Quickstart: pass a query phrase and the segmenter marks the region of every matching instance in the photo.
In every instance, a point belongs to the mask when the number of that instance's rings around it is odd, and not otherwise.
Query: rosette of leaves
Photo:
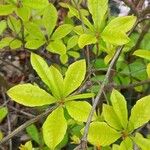
[[[131,110],[131,114],[128,120],[128,111],[126,101],[123,95],[116,90],[114,89],[111,94],[110,100],[112,105],[103,104],[103,108],[103,112],[102,112],[105,122],[92,122],[90,125],[88,137],[88,141],[92,144],[99,148],[102,147],[110,145],[116,141],[120,138],[121,138],[122,142],[121,141],[120,145],[114,144],[113,146],[113,150],[133,150],[133,146],[135,142],[142,150],[146,150],[149,148],[150,144],[150,140],[145,138],[139,133],[135,130],[141,127],[145,124],[150,120],[150,96],[146,96],[138,100]]]
[[[117,46],[123,45],[128,43],[130,40],[126,33],[132,28],[136,20],[136,16],[127,16],[117,17],[113,19],[112,20],[113,17],[108,20],[108,0],[88,0],[87,3],[88,8],[90,13],[92,17],[93,25],[87,18],[87,12],[86,14],[81,8],[79,13],[79,11],[76,7],[76,6],[64,3],[60,3],[61,5],[62,6],[69,9],[70,17],[74,16],[80,20],[81,20],[84,25],[84,29],[83,30],[83,25],[75,26],[74,30],[79,36],[78,44],[80,48],[82,48],[87,45],[96,44],[98,49],[98,51],[103,51],[107,53],[108,54],[105,58],[104,60],[106,64],[111,60],[115,52]],[[80,8],[80,3],[78,3],[78,8]]]
[[[43,125],[43,134],[44,140],[46,144],[49,148],[53,150],[63,139],[66,133],[67,127],[67,121],[65,117],[64,110],[67,110],[68,114],[75,120],[81,122],[86,122],[89,113],[91,109],[91,105],[88,102],[84,101],[79,101],[79,98],[80,99],[84,99],[93,97],[93,93],[88,93],[72,95],[72,91],[73,93],[81,84],[84,79],[86,71],[86,65],[85,60],[80,60],[75,62],[69,66],[64,78],[57,68],[51,65],[50,68],[47,64],[43,59],[43,58],[36,54],[32,53],[31,56],[31,63],[34,69],[42,80],[47,86],[49,92],[47,92],[36,85],[33,85],[29,83],[25,84],[20,84],[15,86],[8,90],[8,95],[16,102],[23,105],[31,107],[47,105],[53,104],[57,104],[58,106],[47,118]]]

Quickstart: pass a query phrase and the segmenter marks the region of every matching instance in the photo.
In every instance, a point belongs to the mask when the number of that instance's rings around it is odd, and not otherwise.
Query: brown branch
[[[23,130],[30,125],[36,122],[44,117],[45,117],[50,114],[53,110],[57,108],[59,105],[56,105],[52,107],[41,114],[26,122],[13,131],[8,135],[5,137],[0,141],[0,145],[1,145],[6,142],[13,137],[19,133],[19,132]]]

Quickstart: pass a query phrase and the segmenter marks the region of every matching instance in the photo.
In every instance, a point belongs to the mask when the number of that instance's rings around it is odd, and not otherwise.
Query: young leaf
[[[12,5],[0,5],[0,16],[5,16],[10,14],[14,11],[15,7]]]
[[[78,38],[80,38],[76,35],[72,36],[68,41],[67,44],[67,48],[68,50],[72,48],[78,44]]]
[[[2,107],[1,109],[0,107],[0,124],[2,122],[5,117],[6,117],[8,113],[8,109],[6,107]]]
[[[50,3],[44,10],[43,14],[43,18],[41,19],[43,19],[43,23],[46,29],[48,36],[50,36],[56,25],[57,19],[58,17],[56,8]]]
[[[64,86],[63,83],[63,77],[61,73],[60,73],[58,69],[57,70],[54,66],[50,66],[49,71],[50,71],[49,78],[51,78],[51,85],[55,90],[55,92],[56,90],[60,98],[63,96],[63,90],[62,90]]]
[[[20,7],[16,9],[16,14],[24,21],[28,21],[30,17],[30,8],[28,7],[22,6],[24,7]]]
[[[82,48],[87,45],[94,44],[98,41],[97,40],[95,36],[90,34],[82,34],[79,38],[78,40],[78,44],[80,48]]]
[[[118,90],[113,89],[112,93],[111,94],[111,102],[114,110],[120,121],[120,123],[124,129],[126,129],[128,121],[128,117],[127,106],[126,101],[122,94],[117,91]]]
[[[46,48],[47,50],[53,53],[55,53],[61,55],[66,54],[66,47],[62,41],[63,40],[54,40],[53,42],[52,40]]]
[[[150,62],[147,66],[147,68],[146,71],[147,69],[148,78],[150,78]]]
[[[69,24],[64,24],[60,26],[55,30],[55,31],[52,36],[52,39],[54,40],[58,39],[57,40],[62,38],[66,36],[68,34],[73,30],[73,26]]]
[[[41,30],[40,31],[40,27],[36,24],[32,22],[29,22],[25,24],[25,27],[29,34],[30,35],[34,38],[32,39],[35,39],[44,40],[45,38]]]
[[[80,94],[66,97],[65,100],[66,101],[74,100],[79,99],[83,99],[90,98],[94,97],[94,93],[83,93],[85,94]]]
[[[5,47],[9,46],[9,45],[13,40],[13,38],[11,37],[7,37],[3,38],[0,42],[0,49],[3,49]]]
[[[138,56],[145,59],[150,60],[150,51],[148,50],[144,50],[141,49],[137,50],[132,54]]]
[[[85,60],[79,60],[81,61],[77,61],[70,65],[65,75],[64,82],[64,97],[68,96],[71,93],[79,87],[84,79],[86,71],[86,65]]]
[[[23,0],[23,5],[34,9],[42,9],[46,7],[46,5],[47,7],[49,3],[48,0]]]
[[[150,139],[147,139],[143,137],[140,133],[136,133],[136,136],[131,138],[133,139],[133,141],[143,150],[148,150],[150,147]]]
[[[88,136],[88,141],[93,145],[98,147],[101,146],[106,146],[111,144],[117,140],[117,139],[121,137],[121,133],[118,132],[106,124],[107,123],[101,122],[94,122],[90,124],[90,126]]]
[[[32,107],[36,106],[40,106],[54,103],[56,102],[56,99],[45,91],[37,86],[35,86],[31,84],[19,84],[21,85],[17,85],[8,90],[7,93],[11,99],[18,103],[23,105]]]
[[[36,49],[35,50],[39,48],[44,44],[45,44],[45,41],[41,39],[38,40],[34,39],[32,40],[28,40],[25,45],[25,47],[29,49],[34,49],[32,50]]]
[[[67,124],[66,120],[64,116],[64,112],[62,107],[60,107],[58,108],[51,113],[47,118],[43,125],[43,135],[45,143],[50,149],[54,150],[55,148],[63,139],[67,129]]]
[[[20,40],[16,39],[12,40],[14,41],[11,41],[9,45],[11,49],[17,49],[21,47],[22,46],[22,42]]]
[[[38,130],[34,124],[31,125],[26,128],[26,131],[31,138],[36,142],[39,144],[41,144],[40,140],[40,136]]]
[[[118,130],[122,130],[122,124],[121,126],[120,121],[118,117],[113,109],[113,107],[105,104],[103,106],[103,115],[106,122],[112,127]]]
[[[67,63],[68,59],[68,55],[66,54],[62,54],[64,55],[60,55],[60,60],[62,64],[63,64]]]
[[[125,33],[129,31],[133,26],[136,20],[136,17],[134,16],[124,16],[122,17],[118,17],[110,21],[110,22],[105,28],[101,35],[102,37],[105,42],[108,42],[112,44],[119,45],[125,44],[130,41],[129,40],[129,39]]]
[[[51,68],[50,70],[48,66],[47,64],[42,57],[38,56],[37,54],[31,53],[31,63],[33,67],[36,71],[44,83],[48,86],[52,93],[56,98],[60,98],[61,97],[59,92],[57,82],[55,82],[55,80],[53,79],[57,78],[60,77],[60,73],[58,73],[58,71],[56,71],[56,69],[51,67]],[[54,77],[54,75],[52,71],[51,72],[52,68],[54,72],[55,70],[55,74],[56,73],[58,74],[55,76],[55,78]]]
[[[138,128],[146,123],[150,120],[150,108],[149,110],[150,106],[150,96],[146,96],[137,101],[135,105],[134,106],[131,111],[131,115],[129,119],[129,130],[137,129]]]
[[[119,150],[133,150],[133,143],[131,139],[131,138],[128,137],[126,138],[122,141],[120,145]]]
[[[71,117],[75,120],[81,122],[86,122],[89,114],[91,110],[92,107],[91,106],[88,102],[84,101],[68,101],[70,102],[66,102],[65,105],[68,112]],[[95,119],[95,116],[92,118]]]
[[[92,15],[92,18],[94,22],[94,25],[97,31],[101,31],[100,30],[103,20],[108,8],[108,0],[88,0],[88,6],[89,10]]]
[[[7,27],[7,25],[6,20],[2,20],[1,22],[0,20],[0,35],[4,32]]]

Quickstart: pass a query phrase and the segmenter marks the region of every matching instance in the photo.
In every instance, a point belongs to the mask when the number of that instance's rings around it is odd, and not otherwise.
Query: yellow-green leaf
[[[43,125],[43,135],[45,143],[50,149],[54,150],[57,145],[62,141],[65,135],[67,128],[67,124],[66,120],[64,116],[64,112],[62,107],[60,107],[58,108],[51,113],[47,118]]]
[[[23,0],[23,5],[34,9],[42,9],[46,7],[47,5],[48,7],[49,1],[47,0]]]
[[[90,98],[94,97],[94,93],[86,93],[82,94],[72,95],[65,98],[65,101],[67,101],[79,99],[83,99]]]
[[[61,55],[66,54],[66,47],[62,41],[63,40],[54,40],[53,42],[52,40],[46,48],[47,50],[53,53],[55,53]]]
[[[58,88],[57,81],[53,80],[59,77],[62,78],[60,76],[60,72],[59,74],[54,67],[51,67],[49,70],[49,67],[42,57],[39,56],[39,55],[32,53],[31,54],[31,63],[34,69],[38,74],[44,83],[48,86],[52,93],[56,98],[60,98],[61,97]],[[56,77],[54,79],[54,73],[52,72],[52,68],[54,72],[55,70],[55,73],[57,73]],[[59,79],[61,80],[63,79]]]
[[[127,106],[126,101],[123,95],[116,90],[114,88],[111,94],[111,102],[114,110],[120,121],[120,123],[124,129],[126,129],[128,122],[128,117]]]
[[[52,36],[52,39],[54,40],[58,39],[57,40],[62,38],[66,36],[68,34],[73,30],[73,26],[69,24],[64,24],[60,26],[55,30],[55,31]]]
[[[45,26],[48,36],[50,36],[56,25],[57,19],[58,17],[56,8],[50,3],[49,4],[44,10],[43,15],[43,19],[42,17],[43,21],[43,25]]]
[[[21,41],[17,39],[13,39],[15,40],[11,41],[9,45],[11,49],[17,49],[21,47],[22,45],[22,41]]]
[[[0,42],[0,50],[1,50],[5,47],[9,46],[10,42],[14,41],[13,40],[13,38],[11,37],[7,37],[3,38]]]
[[[146,69],[148,76],[149,79],[150,77],[150,62],[147,66],[147,69]]]
[[[30,8],[28,7],[23,6],[16,9],[16,14],[24,21],[28,21],[30,17]]]
[[[121,143],[119,149],[120,150],[133,150],[133,142],[130,137],[126,137]]]
[[[144,50],[141,49],[137,50],[132,54],[138,56],[145,59],[150,60],[150,51],[148,50]]]
[[[112,127],[118,130],[122,130],[122,126],[119,119],[114,110],[112,106],[104,104],[103,107],[103,115],[106,122]]]
[[[150,96],[146,96],[137,101],[135,105],[134,106],[131,111],[131,115],[129,119],[129,130],[133,130],[138,128],[146,123],[150,120]]]
[[[136,133],[135,137],[132,137],[133,141],[142,149],[140,150],[148,150],[150,147],[150,139],[147,139],[143,137],[140,133]]]
[[[32,50],[36,49],[35,50],[39,48],[44,44],[45,44],[45,41],[43,40],[38,39],[40,40],[38,40],[34,39],[32,40],[28,40],[25,45],[25,47],[29,49],[34,49]]]
[[[108,0],[88,0],[88,6],[89,10],[92,15],[92,18],[94,22],[94,25],[96,29],[97,30],[99,31],[103,23],[105,14],[106,14],[108,7]]]
[[[2,107],[1,109],[0,107],[0,124],[2,122],[5,117],[6,117],[8,113],[8,109],[6,107]]]
[[[10,14],[14,11],[15,7],[12,5],[0,5],[0,16],[5,16]]]
[[[66,72],[64,80],[64,97],[68,96],[71,93],[79,87],[84,79],[86,71],[86,65],[85,60],[81,60],[77,61],[70,65],[67,71]]]
[[[66,102],[65,105],[68,112],[71,117],[75,120],[81,122],[86,122],[89,114],[91,110],[92,107],[88,102],[84,101],[68,101],[70,102]],[[92,118],[95,119],[95,116]]]
[[[78,40],[78,44],[80,48],[82,48],[87,45],[94,44],[98,41],[97,40],[95,36],[90,34],[84,34],[80,35],[80,36]]]
[[[7,25],[6,20],[2,20],[1,22],[0,20],[0,35],[3,34],[3,33],[7,27]]]
[[[106,146],[111,144],[117,140],[117,139],[121,137],[121,133],[119,132],[118,132],[106,124],[107,123],[101,122],[94,122],[90,124],[90,126],[88,136],[88,141],[93,145],[98,147],[102,146]]]
[[[56,102],[56,99],[48,93],[42,89],[37,86],[35,86],[31,84],[19,84],[21,85],[17,85],[8,90],[7,93],[11,99],[18,103],[23,105],[32,107],[36,106],[40,106],[54,103]]]

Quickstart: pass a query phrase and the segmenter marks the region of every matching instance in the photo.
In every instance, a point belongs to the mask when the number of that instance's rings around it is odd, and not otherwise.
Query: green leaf
[[[78,44],[78,38],[80,38],[76,35],[73,36],[68,40],[67,45],[67,50],[68,50],[74,47]]]
[[[112,127],[118,130],[122,130],[122,124],[121,126],[120,121],[113,108],[114,107],[104,104],[103,107],[103,115],[106,122]]]
[[[36,142],[39,144],[42,143],[40,141],[40,137],[37,127],[33,124],[29,126],[26,128],[26,131],[31,138]]]
[[[125,138],[122,142],[121,142],[119,150],[133,150],[133,143],[130,137]]]
[[[75,58],[76,59],[78,59],[80,57],[80,53],[75,51],[68,51],[67,54]]]
[[[55,40],[58,39],[56,40],[61,39],[71,32],[73,30],[73,26],[69,24],[64,24],[60,26],[55,30],[55,32],[53,34],[51,39]]]
[[[10,14],[13,13],[13,12],[15,8],[13,5],[0,5],[0,16],[5,16]]]
[[[102,37],[105,42],[108,43],[108,42],[115,45],[122,45],[128,43],[130,40],[126,34],[120,31],[114,31],[116,32],[110,31],[108,32],[102,33]]]
[[[71,117],[75,120],[81,122],[86,122],[89,114],[91,110],[92,107],[88,102],[84,101],[68,101],[70,102],[66,102],[65,105],[68,112]],[[95,116],[92,118],[95,119]]]
[[[68,55],[66,54],[62,54],[64,55],[60,55],[60,60],[62,64],[63,64],[67,63],[68,59]]]
[[[8,90],[7,93],[11,99],[12,99],[16,102],[23,105],[32,107],[36,106],[40,106],[54,103],[56,102],[56,99],[45,91],[37,86],[35,86],[31,84],[19,84],[21,85],[17,85]]]
[[[68,96],[71,93],[79,87],[84,79],[86,71],[86,65],[85,60],[79,60],[81,61],[77,61],[70,65],[67,71],[66,72],[64,80],[64,97]]]
[[[132,54],[138,56],[145,59],[150,60],[150,51],[148,50],[144,50],[141,49],[137,50]]]
[[[6,20],[2,20],[1,22],[0,20],[0,34],[1,36],[7,27],[7,25]]]
[[[9,45],[11,49],[17,49],[21,47],[22,46],[22,42],[20,40],[16,39],[15,39],[9,43],[11,44]]]
[[[149,110],[150,106],[150,96],[146,96],[137,101],[135,105],[134,106],[131,111],[131,115],[129,119],[129,128],[128,126],[129,130],[131,130],[136,129],[148,122],[150,119],[150,108]]]
[[[94,122],[90,124],[90,126],[88,136],[88,141],[93,145],[98,147],[102,146],[106,146],[111,144],[117,140],[117,139],[121,137],[121,133],[118,132],[106,124],[107,123],[101,122]]]
[[[64,112],[62,107],[60,107],[58,108],[51,113],[47,118],[43,125],[43,135],[45,143],[49,148],[53,150],[63,139],[67,129],[67,124],[66,120],[64,116]]]
[[[141,149],[142,150],[148,150],[150,147],[150,139],[147,139],[143,137],[140,133],[136,133],[136,136],[131,138],[133,139],[133,140]]]
[[[116,90],[114,88],[111,94],[111,102],[114,110],[120,121],[120,123],[124,129],[126,129],[128,122],[128,117],[127,106],[126,101],[123,95]]]
[[[23,5],[34,9],[42,9],[46,7],[46,5],[47,7],[49,3],[48,0],[23,0]]]
[[[116,144],[113,144],[112,149],[113,150],[121,150],[119,148],[120,146]]]
[[[62,90],[64,86],[63,81],[63,77],[61,73],[60,73],[58,69],[55,68],[57,67],[51,66],[50,65],[49,72],[50,70],[49,77],[50,79],[51,77],[51,85],[54,90],[55,88],[56,94],[60,97],[58,98],[62,98],[63,94],[63,90]]]
[[[150,62],[147,66],[147,68],[146,71],[147,69],[148,78],[150,78]]]
[[[24,21],[28,21],[30,17],[30,8],[25,6],[23,6],[16,9],[16,14]]]
[[[40,39],[37,40],[35,39],[31,40],[30,40],[26,42],[25,47],[29,49],[36,49],[40,48],[44,43],[45,45],[45,41]]]
[[[61,97],[58,89],[60,89],[57,87],[62,86],[62,85],[61,81],[59,86],[58,82],[59,81],[63,80],[60,78],[62,78],[59,72],[56,68],[52,67],[49,68],[49,67],[42,57],[39,56],[39,55],[32,53],[31,54],[31,63],[34,69],[38,74],[44,83],[48,86],[52,93],[56,98],[60,98]],[[56,73],[56,75],[53,74]],[[57,80],[57,81],[55,80],[56,78]]]
[[[118,17],[110,21],[110,22],[105,28],[101,35],[104,41],[107,42],[108,42],[115,45],[121,45],[125,44],[129,42],[129,38],[128,37],[125,33],[129,31],[133,26],[136,20],[136,17],[134,16],[120,16],[122,17]]]
[[[97,31],[100,31],[100,29],[102,26],[103,20],[104,22],[104,17],[107,11],[108,7],[108,0],[88,0],[88,6],[89,10],[92,15],[92,18],[94,22],[94,25]]]
[[[8,113],[8,109],[6,107],[2,107],[1,109],[0,107],[0,124],[2,122],[5,117],[6,117]]]
[[[49,45],[46,47],[47,50],[53,53],[55,53],[61,55],[66,54],[66,47],[62,41],[63,40],[53,40],[55,41],[50,41]]]
[[[90,98],[94,97],[94,93],[85,93],[83,94],[79,94],[66,97],[65,100],[66,101],[74,100],[79,99],[83,99]]]
[[[5,37],[7,38],[3,38],[0,42],[0,49],[2,49],[8,46],[9,46],[10,42],[14,40],[13,39],[12,37]]]
[[[14,17],[13,16],[9,16],[7,22],[8,25],[10,29],[14,32],[16,33],[14,34],[19,34],[19,33],[21,29],[21,24],[20,20],[18,20]]]
[[[43,25],[45,26],[48,36],[50,36],[56,25],[57,19],[58,17],[56,8],[50,3],[44,10],[43,15]]]
[[[87,45],[94,44],[98,41],[97,40],[95,36],[90,34],[83,34],[81,35],[80,36],[78,42],[79,47],[82,48]]]
[[[30,35],[34,38],[32,39],[35,39],[44,40],[45,38],[41,30],[40,31],[40,27],[36,24],[32,22],[29,22],[25,24],[25,27],[29,34]]]

